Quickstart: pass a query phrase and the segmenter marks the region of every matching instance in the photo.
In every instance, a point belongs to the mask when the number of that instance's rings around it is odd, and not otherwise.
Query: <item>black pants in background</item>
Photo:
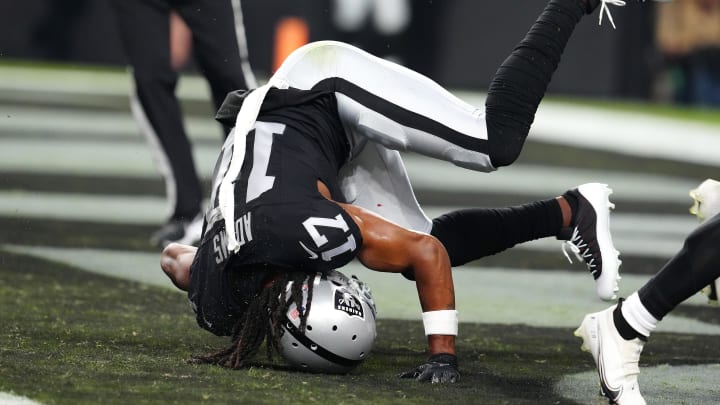
[[[194,56],[198,67],[209,83],[215,107],[219,107],[228,92],[255,86],[255,80],[249,67],[239,0],[113,0],[112,4],[115,11],[122,40],[135,83],[135,92],[131,96],[131,106],[135,117],[147,138],[158,167],[165,180],[167,197],[171,206],[169,219],[191,219],[201,211],[202,192],[199,179],[196,172],[190,143],[184,128],[181,108],[175,93],[179,73],[171,67],[169,18],[172,9],[181,16],[192,31]]]

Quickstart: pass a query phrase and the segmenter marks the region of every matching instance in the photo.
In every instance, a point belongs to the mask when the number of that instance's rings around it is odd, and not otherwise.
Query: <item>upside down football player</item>
[[[582,185],[554,198],[506,208],[460,210],[429,220],[418,206],[397,150],[405,150],[444,160],[472,170],[490,172],[514,162],[522,148],[537,109],[577,22],[607,0],[551,0],[528,33],[498,70],[490,86],[484,111],[461,101],[424,76],[341,43],[326,41],[308,44],[290,55],[266,85],[247,93],[230,93],[216,119],[235,128],[223,146],[215,171],[212,194],[199,248],[173,243],[162,252],[161,266],[177,287],[188,292],[200,326],[217,335],[233,336],[229,349],[199,359],[236,368],[244,366],[266,337],[277,339],[279,297],[289,283],[313,285],[306,279],[315,273],[339,269],[355,258],[374,271],[401,273],[416,283],[428,345],[429,360],[400,376],[429,382],[454,382],[459,380],[455,341],[458,325],[451,268],[501,251],[522,242],[549,236],[568,241],[593,274],[600,298],[613,299],[617,290],[619,259],[609,234],[609,189],[599,182]]]

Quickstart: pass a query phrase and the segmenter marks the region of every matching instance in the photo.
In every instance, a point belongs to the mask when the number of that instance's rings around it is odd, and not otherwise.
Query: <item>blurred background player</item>
[[[716,284],[720,274],[720,182],[708,179],[690,193],[695,203],[690,211],[701,220],[701,225],[687,237],[681,250],[665,264],[657,274],[638,290],[631,294],[626,300],[620,299],[618,303],[603,311],[586,315],[580,327],[575,331],[575,335],[583,339],[582,349],[590,352],[597,365],[602,393],[614,404],[645,404],[638,385],[639,360],[644,344],[659,322],[678,305],[705,287],[711,301],[717,303]]]
[[[179,74],[176,69],[182,62],[182,49],[187,47],[187,33],[182,23],[175,21],[171,32],[171,13],[176,13],[189,28],[192,39],[192,50],[200,71],[208,81],[215,107],[219,107],[227,93],[233,90],[251,88],[257,86],[249,64],[240,0],[113,0],[112,4],[116,15],[120,34],[131,69],[135,84],[131,97],[131,109],[153,152],[155,162],[165,181],[166,195],[170,206],[168,221],[151,236],[151,243],[162,247],[173,241],[192,243],[199,239],[202,222],[202,188],[195,167],[191,144],[185,131],[180,103],[175,93]],[[177,41],[175,52],[171,51],[171,36]],[[223,128],[226,136],[230,129]],[[175,67],[171,55],[175,55]]]

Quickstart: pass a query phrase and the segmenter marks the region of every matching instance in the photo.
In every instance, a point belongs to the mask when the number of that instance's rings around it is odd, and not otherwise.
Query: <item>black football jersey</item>
[[[253,130],[248,133],[242,168],[234,182],[235,205],[233,225],[240,248],[237,252],[228,252],[224,218],[220,215],[218,189],[232,159],[233,135],[226,141],[215,169],[211,200],[213,204],[208,211],[201,244],[192,267],[189,296],[194,305],[200,325],[216,334],[228,335],[238,316],[246,307],[251,297],[261,288],[264,277],[273,269],[294,269],[312,272],[339,268],[353,259],[362,243],[360,232],[350,216],[335,203],[324,198],[317,189],[318,179],[327,186],[334,200],[344,201],[338,182],[338,171],[349,156],[349,142],[337,115],[334,94],[316,93],[298,103],[262,110],[255,123]]]

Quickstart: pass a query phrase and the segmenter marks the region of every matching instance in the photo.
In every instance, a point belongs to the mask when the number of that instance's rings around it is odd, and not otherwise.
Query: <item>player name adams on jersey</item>
[[[238,318],[244,311],[272,268],[304,269],[308,271],[323,271],[342,267],[354,258],[362,242],[359,229],[347,213],[336,204],[324,198],[317,189],[318,179],[326,185],[334,199],[344,202],[338,179],[338,171],[348,158],[350,151],[349,141],[338,117],[335,96],[330,92],[270,89],[253,128],[248,134],[243,165],[234,183],[235,201],[234,217],[235,233],[240,247],[236,254],[228,251],[225,224],[219,210],[219,187],[230,164],[235,133],[231,134],[224,144],[213,175],[212,206],[207,213],[202,240],[191,269],[190,298],[200,326],[218,335],[229,335]],[[232,125],[246,93],[236,92],[229,95],[217,116],[218,121]]]

